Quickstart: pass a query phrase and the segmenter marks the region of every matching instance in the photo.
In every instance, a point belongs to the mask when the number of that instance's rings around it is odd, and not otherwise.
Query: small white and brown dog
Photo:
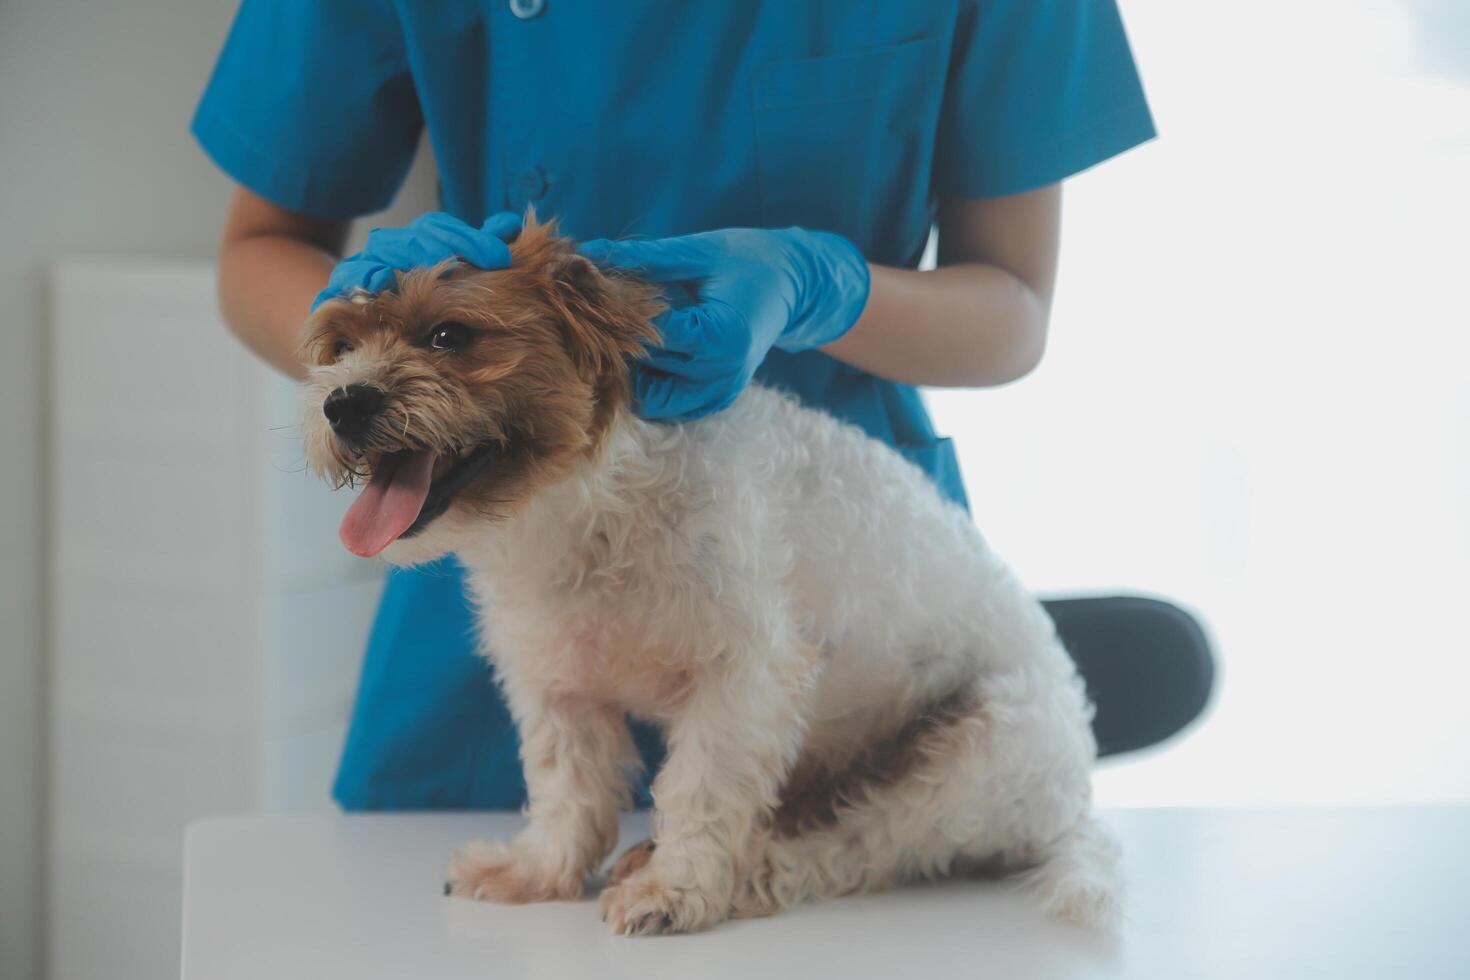
[[[366,482],[340,528],[349,549],[406,566],[454,552],[467,569],[485,644],[519,729],[530,800],[525,830],[509,843],[471,843],[451,864],[453,894],[506,903],[578,898],[613,849],[637,756],[626,723],[629,713],[661,724],[669,749],[654,783],[655,833],[616,862],[600,898],[604,919],[621,935],[702,930],[731,916],[767,915],[802,901],[887,888],[904,879],[979,871],[1017,873],[1054,915],[1108,927],[1117,913],[1116,847],[1090,815],[1090,768],[1096,754],[1085,691],[1043,608],[989,548],[964,511],[943,498],[919,469],[857,429],[756,385],[720,414],[682,425],[650,424],[632,415],[626,359],[656,337],[657,292],[636,279],[594,267],[549,225],[530,221],[512,247],[513,267],[495,272],[451,265],[401,274],[395,290],[325,303],[308,321],[305,438],[309,464],[334,483]]]

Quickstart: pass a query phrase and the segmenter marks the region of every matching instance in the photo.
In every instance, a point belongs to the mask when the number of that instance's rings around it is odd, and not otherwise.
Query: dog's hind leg
[[[943,814],[962,811],[967,798],[973,798],[973,762],[983,754],[989,721],[968,690],[930,706],[885,740],[867,749],[838,773],[812,771],[799,764],[768,829],[761,858],[737,895],[734,915],[767,915],[801,902],[883,890],[904,879],[946,873],[970,834],[968,828],[957,840],[942,832]]]
[[[1121,849],[1110,833],[1089,815],[1055,841],[1037,848],[1029,856],[1032,865],[1019,872],[1017,880],[1047,914],[1060,919],[1110,932],[1116,930],[1121,916],[1121,900],[1117,866]]]
[[[1055,706],[1046,699],[1025,703],[1035,686],[1005,676],[978,685],[976,697],[933,708],[843,772],[788,791],[765,843],[762,858],[737,894],[734,915],[767,915],[800,902],[884,890],[900,881],[982,870],[992,873],[1022,872],[1021,881],[1051,914],[1106,928],[1116,916],[1115,850],[1105,832],[1087,817],[1086,759],[1060,745],[1054,758],[1039,750],[1031,726],[1043,723]]]

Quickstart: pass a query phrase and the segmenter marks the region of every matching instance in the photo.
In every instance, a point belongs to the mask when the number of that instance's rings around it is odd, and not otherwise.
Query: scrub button
[[[545,10],[546,0],[509,0],[509,8],[516,17],[522,20],[529,20],[538,16]]]
[[[517,175],[516,181],[517,191],[528,201],[539,201],[545,196],[549,188],[549,181],[543,169],[537,165],[523,171]]]

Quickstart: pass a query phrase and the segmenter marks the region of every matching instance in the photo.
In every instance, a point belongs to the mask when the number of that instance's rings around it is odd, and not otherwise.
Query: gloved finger
[[[579,250],[581,254],[597,263],[634,272],[654,282],[667,282],[703,279],[710,274],[712,263],[708,250],[688,237],[653,240],[641,239],[619,240],[598,239],[583,243]]]
[[[636,363],[632,365],[633,395],[633,410],[639,417],[652,421],[677,421],[680,405],[688,401],[679,397],[678,383],[674,377],[663,372]]]
[[[363,280],[362,288],[371,293],[375,293],[392,289],[396,286],[397,270],[386,266],[374,264]]]
[[[507,243],[495,233],[476,228],[450,214],[442,212],[430,212],[419,217],[409,227],[416,229],[415,244],[430,249],[437,247],[439,253],[432,264],[457,255],[470,264],[486,269],[500,269],[509,267],[511,259]]]
[[[497,270],[509,268],[512,263],[512,258],[507,242],[493,235],[479,236],[461,247],[456,247],[453,253],[472,265],[485,270]]]
[[[653,323],[659,334],[658,340],[645,344],[643,351],[635,359],[656,369],[673,375],[688,378],[711,378],[723,367],[710,367],[710,352],[699,340],[701,331],[685,325],[686,310],[666,310],[654,319]]]
[[[442,254],[442,249],[422,232],[411,225],[404,227],[374,228],[369,233],[362,250],[355,258],[397,268],[409,268],[434,264]]]
[[[694,354],[700,352],[700,331],[697,324],[690,322],[698,316],[690,312],[698,307],[687,307],[682,309],[672,309],[666,310],[653,320],[653,324],[659,332],[659,339],[651,346],[669,351],[676,351],[686,354]]]
[[[406,269],[431,266],[456,257],[483,269],[500,269],[510,267],[510,253],[505,241],[493,233],[487,233],[443,212],[431,212],[420,216],[402,228],[375,228],[370,232],[361,254],[396,269]]]
[[[331,273],[328,284],[313,300],[310,308],[312,312],[330,299],[348,296],[359,290],[372,293],[393,288],[396,284],[396,271],[380,262],[363,258],[360,253],[341,261]]]
[[[493,214],[486,218],[481,227],[482,232],[496,237],[507,243],[513,242],[519,235],[523,227],[523,218],[515,212],[504,211]]]
[[[704,311],[698,307],[670,316],[662,341],[648,346],[638,361],[657,371],[694,384],[712,384],[723,381],[747,367],[749,359],[748,345],[731,333],[700,326]]]
[[[663,297],[669,306],[670,310],[677,310],[698,304],[701,300],[698,284],[690,281],[676,281],[663,284],[661,292]]]
[[[478,229],[447,213],[428,212],[401,228],[376,228],[371,231],[362,250],[339,263],[331,275],[328,285],[313,301],[312,311],[333,297],[349,295],[356,290],[375,292],[395,288],[398,271],[433,266],[450,259],[457,259],[484,269],[505,269],[512,264],[507,242],[514,239],[521,229],[521,219],[511,212],[492,214]]]
[[[725,303],[709,302],[683,308],[666,311],[656,323],[660,331],[660,339],[657,346],[669,350],[707,357],[714,360],[725,362],[743,359],[750,335],[738,311]]]
[[[634,395],[634,412],[642,418],[655,421],[691,421],[720,410],[731,404],[743,388],[738,378],[726,377],[717,383],[691,382],[635,363],[633,367]]]
[[[699,353],[665,349],[657,347],[650,347],[636,360],[641,366],[686,382],[707,384],[726,375],[730,369],[726,363]]]

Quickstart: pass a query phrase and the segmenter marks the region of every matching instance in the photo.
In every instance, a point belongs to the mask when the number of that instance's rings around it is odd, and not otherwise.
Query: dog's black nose
[[[323,411],[334,432],[343,439],[353,439],[361,436],[381,409],[386,397],[382,390],[372,385],[357,383],[334,389],[323,402]]]

